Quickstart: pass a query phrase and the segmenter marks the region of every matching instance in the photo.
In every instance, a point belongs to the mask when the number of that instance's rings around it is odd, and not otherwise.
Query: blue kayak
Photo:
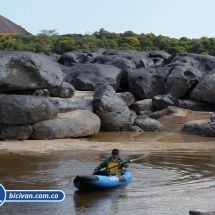
[[[99,175],[78,175],[74,178],[73,183],[73,184],[77,189],[82,190],[88,190],[105,188],[109,188],[118,186],[126,184],[131,182],[132,180],[132,175],[129,171],[125,171],[124,173],[119,175],[119,174],[107,176]]]

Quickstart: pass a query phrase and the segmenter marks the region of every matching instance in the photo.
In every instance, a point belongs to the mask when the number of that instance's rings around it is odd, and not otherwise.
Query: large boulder
[[[61,86],[57,88],[49,89],[50,96],[55,97],[65,98],[69,98],[73,96],[75,91],[75,89],[72,85],[67,82],[63,82],[62,86]]]
[[[21,140],[25,140],[29,138],[33,131],[33,130],[32,126],[28,124],[29,125],[11,125],[3,124],[1,125],[0,126],[0,139],[5,139],[3,140],[12,139]]]
[[[103,130],[108,131],[126,130],[130,130],[136,117],[136,114],[132,111],[131,111],[123,100],[118,97],[114,89],[109,85],[102,85],[95,89],[95,91],[93,101],[93,107],[95,112],[99,117],[101,120],[101,126]]]
[[[121,71],[119,68],[112,66],[108,65],[96,64],[85,63],[87,64],[77,64],[70,68],[69,72],[67,72],[67,82],[68,82],[78,90],[87,91],[94,91],[96,87],[97,87],[102,84],[108,84],[112,86],[115,90],[119,89],[121,75]]]
[[[145,131],[159,131],[164,129],[164,127],[160,122],[155,119],[149,118],[148,116],[144,115],[141,115],[137,116],[137,117],[134,122],[134,126],[138,126],[140,128]]]
[[[165,88],[167,92],[168,93],[172,95],[172,96],[176,98],[180,98],[189,94],[190,90],[195,86],[202,77],[202,72],[199,70],[193,67],[181,66],[176,66],[178,67],[174,67],[172,71],[171,69],[171,73],[167,78],[165,84]]]
[[[144,52],[132,50],[118,50],[110,49],[105,52],[104,55],[109,56],[116,56],[120,58],[124,58],[133,61],[136,66],[136,69],[143,67],[147,68],[150,67],[159,67],[169,63],[172,57],[171,55],[163,51],[154,51]]]
[[[118,50],[110,49],[105,52],[104,55],[109,56],[116,56],[120,58],[124,58],[133,61],[136,66],[136,69],[143,67],[153,67],[154,65],[154,63],[152,59],[150,59],[148,53],[144,52],[137,51],[133,50]]]
[[[154,63],[154,66],[152,67],[160,67],[171,62],[172,56],[169,54],[163,51],[159,51],[161,50],[157,51],[150,51],[146,53],[148,53],[148,57],[152,59]]]
[[[215,206],[210,206],[206,207],[193,209],[189,211],[189,215],[215,215]]]
[[[39,89],[54,88],[62,85],[63,79],[62,71],[56,62],[50,59],[46,56],[30,52],[22,51],[10,51],[6,52],[0,52],[0,92],[8,91],[25,90],[32,90]]]
[[[57,108],[59,113],[63,113],[75,110],[88,110],[92,112],[93,112],[93,108],[92,103],[94,92],[92,91],[82,91],[84,92],[79,91],[75,91],[74,95],[70,98],[65,99],[67,98],[50,97],[49,99],[52,104]]]
[[[173,131],[177,132],[181,131],[185,123],[189,121],[198,120],[209,119],[210,121],[210,118],[213,114],[213,112],[207,112],[193,111],[186,109],[179,108],[177,107],[169,106],[165,111],[166,113],[161,116],[158,120],[164,127],[165,129],[165,131],[169,131],[173,132]]]
[[[132,105],[132,110],[136,112],[138,116],[140,113],[140,112],[147,111],[152,111],[153,107],[152,103],[152,99],[146,99],[142,100],[135,102],[133,106]]]
[[[167,77],[169,73],[170,68],[158,67],[160,68],[141,68],[133,71],[128,74],[128,76],[130,91],[134,96],[135,97],[142,100],[143,99],[148,99],[153,98],[153,96],[166,94],[165,86],[165,82]]]
[[[200,120],[197,120],[189,121],[185,123],[182,129],[182,133],[191,134],[195,134],[197,135],[202,134],[204,127],[208,125],[211,121],[208,119],[204,119]]]
[[[182,108],[185,108],[186,105],[184,101],[182,100],[180,100],[171,96],[171,94],[167,94],[165,95],[160,95],[154,96],[152,100],[152,104],[157,111],[165,109],[169,106],[174,106]]]
[[[34,139],[57,139],[61,138],[82,137],[92,135],[99,132],[100,126],[100,120],[97,115],[91,112],[84,110],[76,110],[78,111],[74,111],[67,113],[63,114],[59,114],[58,118],[56,119],[48,120],[36,123],[33,126],[33,133],[31,134],[31,138]]]
[[[205,101],[215,103],[215,95],[214,91],[215,81],[215,68],[212,72],[205,76],[204,77],[195,87],[191,93],[190,97],[196,100],[203,101]]]
[[[117,94],[119,97],[120,98],[125,102],[128,107],[134,104],[135,100],[134,96],[129,92],[123,92],[121,93],[117,93]]]
[[[201,71],[202,72],[202,76],[206,75],[212,71],[215,67],[215,57],[210,55],[205,55],[189,53],[184,53],[176,56],[170,63],[165,66],[173,68],[180,66],[179,67],[191,68],[192,67]]]
[[[210,122],[212,123],[209,123],[203,128],[202,133],[203,136],[214,137],[215,137],[215,122]]]
[[[123,90],[129,89],[127,88],[129,87],[128,80],[128,73],[131,71],[136,69],[136,65],[135,64],[132,60],[120,57],[113,55],[108,56],[104,55],[101,55],[99,56],[92,62],[95,63],[109,65],[111,65],[121,69],[122,73],[121,75],[120,86],[122,89]]]
[[[94,60],[97,56],[102,55],[105,51],[105,49],[101,48],[97,48],[99,49],[82,49],[74,50],[70,52],[65,52],[67,53],[62,54],[58,62],[66,66],[72,66],[76,64],[77,63],[81,63],[90,62]]]
[[[64,82],[67,82],[67,75],[68,77],[67,73],[69,72],[70,68],[70,67],[65,66],[59,63],[58,64],[60,67],[62,71],[63,79]]]
[[[58,62],[61,56],[61,55],[54,53],[48,53],[47,56],[52,60],[56,62]]]
[[[209,102],[202,102],[195,100],[190,100],[192,99],[186,100],[182,100],[172,97],[172,95],[171,94],[167,94],[165,95],[158,95],[154,97],[153,96],[152,102],[154,109],[158,110],[162,110],[167,108],[169,106],[174,106],[186,109],[197,111],[210,111],[210,112],[215,110],[214,104]]]
[[[211,94],[211,89],[213,85],[214,79],[213,75],[206,80],[205,77],[210,74],[214,70],[215,66],[215,56],[188,53],[184,54],[179,54],[168,64],[164,66],[172,69],[170,76],[168,76],[166,83],[166,88],[167,92],[171,94],[173,97],[180,98],[186,96],[200,101],[204,101],[215,102]],[[190,92],[194,86],[195,88],[192,94],[190,96]],[[210,94],[206,98],[202,98],[208,94],[204,92],[208,92]],[[201,82],[198,84],[199,80]]]
[[[57,109],[48,99],[41,97],[22,95],[6,95],[0,97],[0,124],[29,124],[48,119],[51,119],[57,116],[58,111]]]
[[[184,109],[185,108],[190,110],[199,111],[208,111],[213,112],[215,109],[214,103],[210,102],[206,102],[194,100],[188,99],[190,100],[183,100],[183,101],[185,105]]]

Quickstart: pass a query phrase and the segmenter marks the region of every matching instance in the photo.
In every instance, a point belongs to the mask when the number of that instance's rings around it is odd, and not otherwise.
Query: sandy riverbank
[[[79,138],[44,140],[22,140],[24,141],[12,140],[0,141],[0,154],[10,153],[14,153],[22,155],[46,154],[50,154],[59,152],[82,151],[91,152],[89,151],[100,152],[110,152],[110,150],[114,148],[118,148],[122,151],[129,153],[136,153],[157,151],[182,151],[186,152],[191,151],[195,151],[208,152],[215,151],[215,138],[210,138],[207,140],[200,135],[190,135],[189,138],[184,138],[184,139],[180,136],[183,125],[188,121],[194,120],[205,119],[210,119],[212,112],[204,112],[192,111],[187,109],[183,109],[175,107],[171,108],[176,110],[174,114],[166,115],[162,116],[159,120],[164,126],[166,128],[162,132],[156,133],[138,132],[133,134],[125,133],[124,134],[120,133],[120,137],[119,139],[119,135],[116,139],[122,141],[122,142],[116,141],[114,136],[113,132],[100,135],[106,135],[102,138],[100,140],[98,135],[97,138],[98,141],[90,141],[86,138]],[[172,138],[175,136],[168,137],[167,135],[169,131],[172,135],[177,134],[179,135],[176,139]],[[139,140],[135,142],[135,138],[139,139],[137,138],[140,136]],[[146,142],[139,142],[143,139]],[[101,142],[104,140],[110,142]],[[191,137],[192,141],[188,142]],[[110,137],[114,137],[112,141]],[[128,142],[123,142],[125,139]],[[125,138],[121,138],[122,135]]]
[[[215,151],[215,142],[209,142],[187,143],[180,143],[158,142],[98,142],[92,142],[85,139],[56,139],[52,140],[30,140],[18,141],[14,140],[0,141],[0,154],[13,153],[23,155],[29,155],[50,154],[59,152],[82,151],[84,150],[89,151],[108,152],[112,149],[117,147],[122,151],[129,153],[151,152],[162,151],[195,151],[208,152]]]

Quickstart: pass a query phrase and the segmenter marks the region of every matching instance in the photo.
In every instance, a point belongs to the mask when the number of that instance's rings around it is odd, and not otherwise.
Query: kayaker
[[[107,158],[95,168],[93,174],[96,175],[108,175],[121,174],[122,172],[122,167],[126,168],[130,165],[127,163],[123,163],[126,162],[125,160],[119,157],[119,150],[117,149],[113,149],[111,155],[112,156]],[[100,171],[102,168],[106,168],[106,170]]]

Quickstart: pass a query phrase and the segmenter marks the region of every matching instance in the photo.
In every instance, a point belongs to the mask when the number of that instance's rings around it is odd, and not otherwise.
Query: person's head
[[[118,149],[114,149],[113,148],[112,152],[111,156],[112,154],[112,159],[115,160],[119,158],[119,150]]]

